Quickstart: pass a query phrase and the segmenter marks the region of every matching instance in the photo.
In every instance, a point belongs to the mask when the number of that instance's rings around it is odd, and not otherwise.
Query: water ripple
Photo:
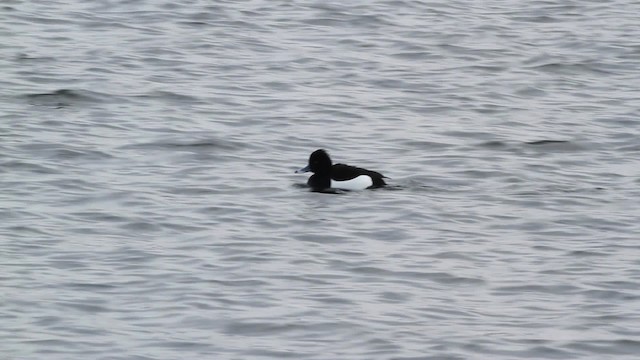
[[[174,2],[5,2],[0,23],[3,40],[0,145],[0,250],[3,256],[0,350],[7,359],[173,359],[177,358],[432,359],[637,358],[640,287],[637,156],[639,31],[636,2],[564,2],[556,1],[467,3],[380,0],[371,2],[220,2],[213,4]],[[388,188],[362,192],[314,193],[306,187],[307,175],[293,174],[316,148],[328,148],[336,161],[380,170],[390,178]]]

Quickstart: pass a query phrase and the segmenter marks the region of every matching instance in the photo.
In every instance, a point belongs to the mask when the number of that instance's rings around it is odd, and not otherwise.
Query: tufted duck
[[[329,188],[347,190],[362,190],[370,188],[376,188],[385,186],[384,176],[377,172],[343,164],[338,164],[332,165],[332,161],[326,151],[322,149],[318,149],[310,155],[308,166],[296,171],[296,173],[302,173],[310,171],[314,173],[308,180],[308,185],[315,190],[324,190]]]

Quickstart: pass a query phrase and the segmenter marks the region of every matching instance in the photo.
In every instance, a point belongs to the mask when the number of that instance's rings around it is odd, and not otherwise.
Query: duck
[[[385,176],[378,172],[344,164],[333,164],[329,154],[323,149],[318,149],[311,154],[308,161],[308,165],[296,171],[296,173],[300,173],[313,172],[314,174],[308,179],[307,183],[314,191],[320,191],[329,189],[350,190],[350,191],[377,188],[383,187],[387,185],[384,180]]]

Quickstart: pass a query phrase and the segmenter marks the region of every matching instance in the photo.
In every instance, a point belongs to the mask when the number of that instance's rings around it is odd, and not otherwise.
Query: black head
[[[318,149],[311,154],[307,166],[297,171],[298,173],[310,171],[316,174],[329,174],[331,171],[332,162],[329,156],[326,151],[322,149]]]
[[[310,170],[314,173],[318,174],[329,173],[332,165],[332,161],[326,151],[322,149],[318,149],[311,154],[309,160],[309,164]]]

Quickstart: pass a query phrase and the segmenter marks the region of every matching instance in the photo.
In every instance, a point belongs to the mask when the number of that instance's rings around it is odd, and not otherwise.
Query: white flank
[[[331,188],[346,190],[363,190],[373,185],[373,182],[370,176],[365,175],[361,175],[357,177],[350,180],[343,181],[339,181],[331,180]]]

